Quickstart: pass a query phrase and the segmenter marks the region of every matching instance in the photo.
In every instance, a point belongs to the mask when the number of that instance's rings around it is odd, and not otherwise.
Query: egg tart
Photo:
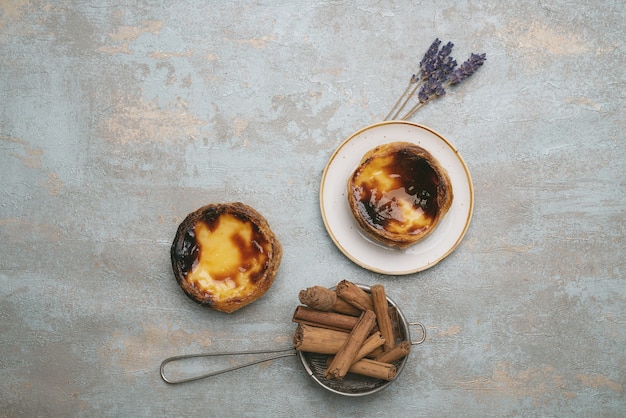
[[[231,313],[255,301],[267,292],[273,282],[278,270],[282,255],[282,247],[266,220],[259,212],[247,205],[238,202],[232,203],[209,204],[189,214],[179,226],[171,248],[171,261],[176,280],[185,293],[193,300],[200,304],[225,313]]]
[[[357,223],[368,236],[389,247],[406,248],[425,238],[433,232],[452,204],[453,194],[451,182],[447,172],[430,152],[415,144],[406,142],[394,142],[380,145],[366,153],[348,180],[347,189],[349,207]]]

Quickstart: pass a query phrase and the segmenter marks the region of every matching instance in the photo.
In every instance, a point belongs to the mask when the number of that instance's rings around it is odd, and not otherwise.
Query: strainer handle
[[[421,328],[422,336],[423,337],[419,340],[409,342],[412,345],[417,345],[421,344],[425,341],[426,337],[426,329],[424,325],[422,323],[418,322],[411,322],[410,321],[409,326],[417,326]]]
[[[214,376],[239,369],[249,366],[268,361],[280,358],[296,355],[296,351],[292,348],[287,349],[266,350],[254,351],[226,352],[192,354],[182,355],[170,357],[164,360],[160,366],[160,374],[162,379],[169,384],[179,384],[198,380]],[[276,355],[255,360],[236,366],[196,376],[176,380],[166,376],[165,367],[169,363],[182,361],[193,358],[206,357],[227,356],[246,355],[269,354],[276,353]]]

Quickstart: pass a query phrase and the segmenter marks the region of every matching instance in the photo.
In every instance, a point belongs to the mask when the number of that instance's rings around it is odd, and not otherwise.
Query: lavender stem
[[[407,111],[401,119],[406,121],[427,103],[446,94],[446,88],[459,83],[473,75],[486,60],[486,53],[478,54],[472,53],[468,59],[458,67],[456,61],[450,54],[454,44],[449,42],[440,48],[441,42],[437,37],[429,48],[420,62],[418,73],[413,75],[404,91],[386,116],[384,120],[397,119],[412,98],[418,96],[418,102]],[[415,84],[412,89],[411,84]]]
[[[407,120],[411,118],[415,113],[425,105],[428,101],[424,102],[419,102],[405,114],[406,115],[402,117],[401,120]]]
[[[406,97],[399,109],[397,110],[392,119],[396,119],[401,111],[402,111],[410,99],[415,93],[422,83],[421,80],[416,83],[414,87]]]
[[[411,80],[407,85],[403,93],[402,94],[395,103],[394,105],[384,119],[385,121],[388,120],[391,115],[396,107],[399,105],[402,99],[408,92],[412,84],[413,84]]]

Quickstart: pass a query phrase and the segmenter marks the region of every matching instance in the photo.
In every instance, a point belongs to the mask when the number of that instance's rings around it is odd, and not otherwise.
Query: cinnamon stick
[[[293,340],[294,348],[299,351],[310,352],[322,354],[336,354],[347,339],[349,334],[345,332],[322,328],[304,324],[299,324],[295,332]]]
[[[324,311],[332,311],[353,316],[358,316],[361,314],[361,310],[351,305],[337,296],[336,292],[322,286],[313,286],[299,292],[299,299],[301,303],[308,306],[308,307]]]
[[[406,339],[406,335],[399,330],[401,330],[400,319],[397,308],[394,306],[390,306],[388,309],[391,320],[394,338],[394,341],[402,340]]]
[[[383,286],[379,284],[375,284],[370,287],[371,297],[379,329],[385,340],[384,346],[383,347],[385,351],[391,350],[395,345],[395,341],[391,319],[388,308],[388,304],[385,291]]]
[[[363,343],[361,347],[357,353],[353,362],[357,361],[365,357],[375,350],[383,345],[385,341],[381,333],[377,331],[370,335]]]
[[[360,348],[375,324],[376,316],[374,312],[370,310],[366,310],[358,319],[358,321],[350,333],[348,338],[337,353],[325,373],[326,378],[332,378],[343,379],[347,373],[350,367],[353,363]]]
[[[336,292],[339,297],[353,306],[364,311],[367,310],[373,310],[373,304],[369,294],[355,284],[347,280],[342,280],[336,287]]]
[[[403,341],[395,346],[394,348],[389,351],[387,351],[380,355],[374,358],[374,360],[385,363],[391,363],[399,359],[404,357],[410,353],[411,348],[411,344],[407,341]]]
[[[366,357],[370,359],[374,359],[384,353],[384,350],[382,346],[380,346],[368,354]]]
[[[346,332],[350,332],[358,322],[358,317],[331,312],[322,311],[303,306],[297,306],[292,319],[293,322],[311,325]]]
[[[368,359],[362,359],[355,363],[349,368],[349,372],[385,380],[390,381],[396,378],[397,371],[396,367],[392,364],[384,363]]]
[[[299,351],[310,352],[322,354],[336,354],[341,348],[350,334],[347,333],[303,324],[299,324],[293,337],[294,348]],[[385,343],[380,332],[376,332],[366,339],[363,343],[354,359],[360,359],[366,356]]]
[[[364,358],[356,362],[349,367],[349,372],[352,373],[375,378],[390,381],[396,378],[397,372],[397,368],[392,364],[380,362],[373,360]],[[333,358],[329,358],[329,362],[332,362]]]

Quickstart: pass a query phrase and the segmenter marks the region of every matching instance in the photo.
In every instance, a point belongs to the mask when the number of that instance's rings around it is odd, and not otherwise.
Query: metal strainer
[[[396,379],[389,381],[348,373],[342,380],[330,379],[326,378],[324,373],[328,366],[327,361],[328,355],[297,351],[292,348],[283,349],[256,351],[227,352],[192,354],[169,357],[162,362],[160,368],[160,377],[168,384],[178,384],[203,379],[264,362],[290,356],[297,355],[306,371],[313,380],[325,389],[336,394],[355,397],[373,394],[387,387],[398,378],[408,360],[408,355],[394,362],[396,369]],[[214,372],[177,379],[169,378],[166,372],[166,365],[172,363],[194,358],[225,356],[237,356],[240,355],[265,355],[265,357],[257,359],[232,367],[225,368]],[[398,341],[409,341],[412,346],[423,343],[426,338],[426,329],[420,322],[409,323],[395,302],[387,296],[390,313],[393,317],[394,333]],[[418,326],[421,330],[422,336],[419,340],[411,341],[409,326]],[[358,284],[359,287],[369,293],[371,287]],[[273,355],[267,357],[268,353]]]

